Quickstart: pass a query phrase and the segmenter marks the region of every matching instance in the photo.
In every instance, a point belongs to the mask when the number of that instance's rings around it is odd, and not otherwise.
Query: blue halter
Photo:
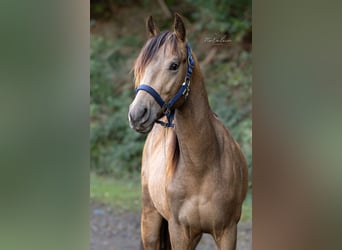
[[[194,65],[194,60],[191,53],[191,49],[189,44],[188,42],[186,46],[187,50],[188,61],[187,64],[187,70],[185,80],[182,85],[180,89],[177,91],[176,95],[167,102],[164,101],[158,93],[158,92],[154,90],[151,86],[145,84],[141,84],[136,90],[136,94],[137,93],[141,90],[143,90],[149,93],[155,100],[160,106],[164,115],[167,117],[168,123],[162,122],[164,121],[157,120],[156,123],[160,124],[165,127],[174,127],[173,121],[175,112],[175,110],[173,107],[176,102],[177,102],[183,95],[186,99],[190,91],[190,80]]]

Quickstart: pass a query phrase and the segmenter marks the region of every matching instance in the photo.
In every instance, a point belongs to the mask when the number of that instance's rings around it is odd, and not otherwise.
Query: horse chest
[[[168,195],[170,198],[169,202],[171,211],[174,217],[180,224],[205,231],[210,232],[215,229],[221,227],[223,222],[228,215],[226,211],[227,202],[223,202],[222,197],[222,193],[214,189],[212,185],[207,185],[205,183],[200,186],[191,186],[192,183],[188,181],[187,183],[181,184],[177,183],[171,185],[168,189]],[[174,188],[171,186],[174,185]]]
[[[166,197],[165,174],[165,170],[162,168],[152,168],[154,169],[150,169],[150,172],[148,182],[148,187],[150,196],[152,201],[154,205],[158,211],[160,213],[166,218],[168,213],[167,212],[167,208],[166,206],[167,202]]]
[[[222,206],[217,204],[221,204],[215,200],[215,197],[208,197],[204,195],[193,195],[185,199],[180,205],[177,214],[178,214],[177,218],[178,218],[180,224],[191,227],[203,230],[209,232],[216,228],[221,226],[222,222],[222,217],[224,216]]]

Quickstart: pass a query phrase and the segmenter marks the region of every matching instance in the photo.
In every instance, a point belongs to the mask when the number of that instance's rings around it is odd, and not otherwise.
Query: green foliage
[[[197,11],[192,11],[192,17],[198,24],[198,29],[208,29],[209,31],[227,33],[235,38],[234,40],[240,40],[243,34],[247,29],[251,27],[252,0],[217,0],[213,1],[201,0],[186,0],[191,4],[197,8]]]
[[[232,134],[234,138],[240,145],[246,157],[248,163],[250,176],[251,176],[252,164],[252,150],[251,152],[252,136],[251,107],[251,92],[252,72],[251,55],[247,53],[242,53],[237,60],[226,63],[216,61],[206,68],[207,73],[211,72],[211,77],[206,79],[206,83],[209,94],[209,101],[212,109],[219,117]]]
[[[90,90],[90,94],[91,92],[90,98],[92,104],[104,104],[107,96],[110,96],[112,90],[112,86],[110,84],[111,69],[105,58],[105,54],[108,49],[112,45],[107,41],[102,38],[103,37],[91,36],[90,53],[90,83],[91,81]]]
[[[109,19],[113,14],[113,9],[120,8],[118,7],[130,6],[134,4],[139,5],[143,4],[147,4],[151,1],[149,0],[90,0],[90,14],[91,18],[102,18]]]
[[[126,54],[117,53],[114,45],[100,37],[92,36],[91,39],[90,77],[91,81],[90,128],[91,160],[91,168],[101,174],[110,173],[121,177],[123,173],[130,174],[140,171],[140,158],[144,140],[144,136],[135,132],[129,127],[127,117],[128,107],[132,99],[132,90],[129,86],[124,84],[127,80],[129,71],[126,66],[125,60]],[[114,85],[112,78],[113,71],[116,74]],[[108,50],[112,53],[108,57]]]

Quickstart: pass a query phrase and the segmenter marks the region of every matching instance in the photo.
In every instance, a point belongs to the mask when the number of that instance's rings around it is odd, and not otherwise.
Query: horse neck
[[[203,79],[199,67],[196,66],[193,71],[190,89],[190,93],[186,102],[175,112],[175,129],[177,136],[181,153],[184,160],[188,163],[198,167],[207,165],[206,162],[212,160],[212,157],[217,157],[218,147],[216,136],[213,123],[213,114],[209,105],[207,92],[206,92]],[[195,65],[199,65],[195,61]]]

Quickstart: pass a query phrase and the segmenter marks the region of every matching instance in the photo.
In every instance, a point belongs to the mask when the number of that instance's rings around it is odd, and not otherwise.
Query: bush
[[[222,121],[232,134],[234,138],[240,145],[246,157],[248,163],[250,176],[251,176],[252,164],[252,140],[251,101],[251,94],[252,70],[251,55],[245,52],[243,52],[236,61],[232,61],[227,63],[216,61],[206,68],[206,73],[204,75],[210,74],[211,77],[205,79],[209,95],[209,101],[213,111],[217,114]]]
[[[225,33],[235,38],[234,40],[237,41],[241,40],[243,33],[251,27],[252,0],[222,0],[218,1],[196,0],[186,0],[191,4],[197,8],[197,11],[192,11],[192,18],[200,25],[198,29],[208,29],[209,31]]]
[[[125,84],[126,80],[119,80],[121,76],[117,72],[125,72],[123,74],[127,79],[129,70],[126,67],[125,60],[121,60],[116,50],[111,53],[116,55],[117,61],[115,62],[111,61],[112,56],[107,53],[116,47],[107,41],[100,37],[92,36],[91,39],[90,77],[91,81],[90,128],[91,160],[91,169],[101,174],[111,174],[119,176],[123,174],[133,174],[140,171],[140,159],[144,140],[144,136],[137,133],[128,127],[128,118],[127,120],[128,107],[132,99],[132,90],[129,85]],[[112,79],[113,72],[118,77],[115,77],[116,84],[113,84]],[[115,70],[111,67],[115,65]]]

